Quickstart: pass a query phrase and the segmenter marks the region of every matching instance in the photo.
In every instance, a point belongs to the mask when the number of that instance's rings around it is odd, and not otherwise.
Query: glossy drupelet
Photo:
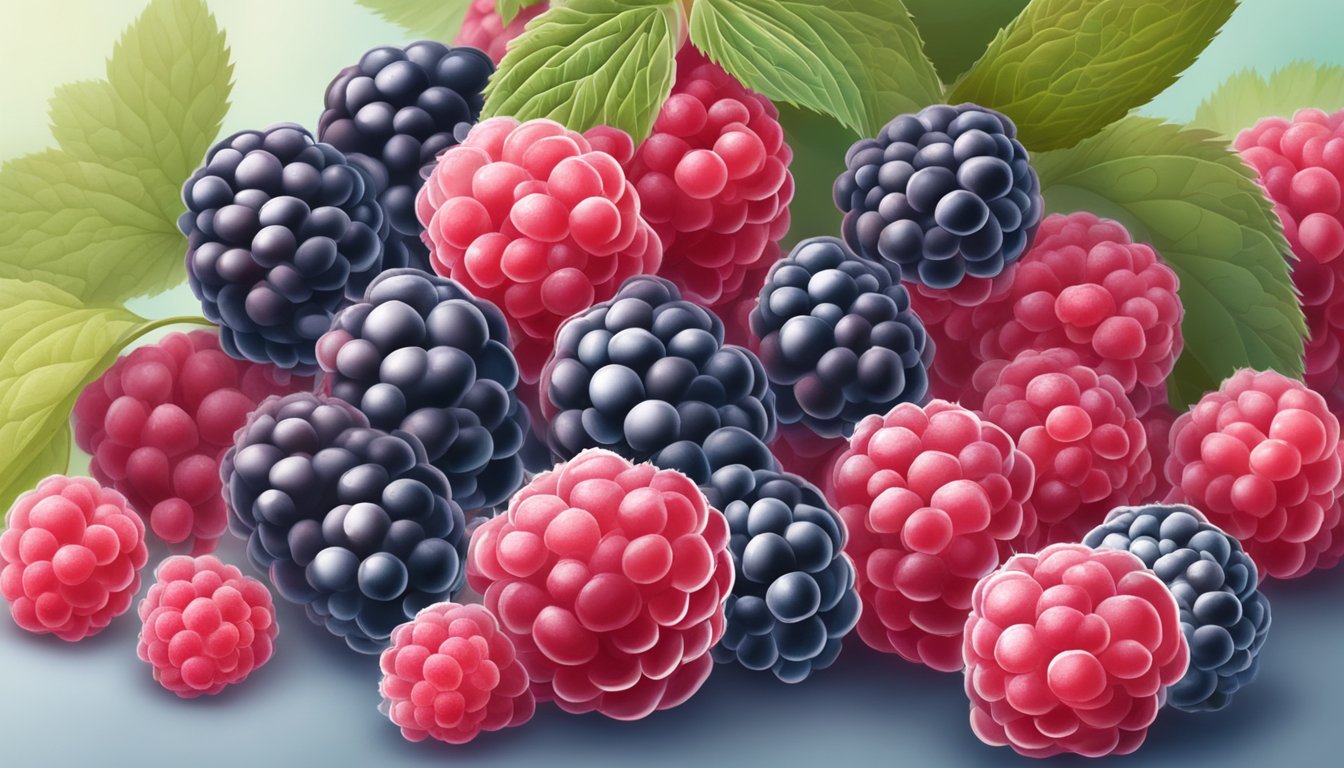
[[[673,469],[686,475],[703,488],[709,485],[712,475],[720,469],[732,465],[741,465],[754,470],[781,471],[781,466],[769,447],[753,434],[739,427],[719,427],[701,442],[686,440],[674,443],[650,457],[649,462],[663,469]]]

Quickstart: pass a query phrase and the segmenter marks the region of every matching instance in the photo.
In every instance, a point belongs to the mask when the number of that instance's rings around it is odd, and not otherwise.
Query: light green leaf
[[[70,469],[71,447],[71,432],[70,425],[56,425],[53,433],[44,439],[36,439],[28,454],[16,458],[16,468],[10,480],[0,484],[0,530],[4,524],[4,513],[18,496],[35,488],[40,481],[51,475],[68,473]]]
[[[951,103],[972,102],[1004,112],[1017,123],[1023,143],[1033,152],[1068,147],[1095,134],[1165,90],[1199,55],[1234,11],[1238,0],[1035,0],[989,44],[987,52],[952,90]]]
[[[1192,125],[1217,132],[1229,138],[1235,137],[1240,131],[1251,127],[1261,118],[1273,116],[1289,118],[1299,109],[1316,108],[1328,112],[1344,109],[1344,67],[1297,60],[1265,77],[1247,68],[1226,80],[1197,110]]]
[[[806,238],[826,235],[840,237],[841,214],[832,199],[832,188],[836,179],[845,169],[844,155],[859,136],[830,117],[796,107],[780,104],[780,120],[794,157],[789,167],[794,179],[795,192],[790,208],[791,226],[782,243],[787,248]]]
[[[498,0],[496,7],[498,13],[503,23],[507,25],[513,21],[522,9],[536,5],[545,0]]]
[[[690,36],[693,43],[748,87],[776,101],[789,103],[831,116],[860,134],[873,135],[895,115],[915,111],[943,100],[942,87],[910,17],[900,0],[832,0],[824,4],[803,0],[696,0],[691,11]]]
[[[629,132],[637,142],[646,137],[673,83],[675,53],[681,36],[681,12],[679,0],[574,0],[552,7],[528,23],[525,32],[514,40],[487,88],[483,117],[510,115],[522,120],[550,117],[573,130],[584,131],[598,125],[610,125]]]
[[[463,18],[473,0],[358,0],[359,4],[369,9],[388,22],[403,27],[414,35],[446,43],[452,41],[459,32]]]
[[[1278,219],[1250,170],[1213,133],[1185,129],[1153,119],[1129,117],[1071,149],[1038,154],[1035,161],[1047,206],[1053,212],[1088,211],[1123,222],[1137,241],[1150,243],[1179,276],[1185,315],[1182,327],[1185,347],[1170,381],[1170,398],[1177,407],[1192,403],[1239,367],[1273,368],[1291,376],[1301,376],[1305,323],[1290,277],[1291,252]]]
[[[904,0],[924,42],[924,48],[944,81],[949,82],[965,71],[985,52],[986,46],[999,30],[1008,23],[1028,4],[1028,0]]]

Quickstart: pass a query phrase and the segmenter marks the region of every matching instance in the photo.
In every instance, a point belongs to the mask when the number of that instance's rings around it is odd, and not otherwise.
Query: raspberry
[[[697,691],[713,668],[709,650],[724,633],[724,606],[734,579],[727,546],[729,535],[724,516],[710,507],[696,485],[681,473],[629,461],[606,450],[589,450],[535,478],[512,499],[506,514],[483,523],[473,534],[468,559],[468,579],[518,648],[518,658],[531,677],[534,694],[572,713],[596,711],[617,720],[634,720],[681,704]]]
[[[924,401],[927,390],[927,368],[935,352],[918,317],[911,312],[909,293],[885,266],[857,257],[837,238],[822,237],[804,240],[783,260],[772,266],[749,321],[753,338],[759,340],[760,357],[775,392],[781,424],[801,423],[822,437],[848,437],[856,423],[866,415],[885,413],[899,403]]]
[[[519,121],[501,116],[478,123],[460,144],[443,152],[415,203],[435,272],[460,281],[472,294],[500,306],[507,318],[523,381],[535,382],[552,347],[556,329],[564,319],[612,296],[625,278],[657,271],[662,249],[655,234],[639,216],[640,198],[614,156],[595,149],[588,139],[549,120]]]
[[[939,289],[954,288],[966,278],[995,278],[1020,257],[1029,245],[1043,214],[1039,180],[1009,118],[999,113],[973,104],[930,106],[916,114],[897,116],[875,138],[859,140],[846,154],[847,170],[838,177],[833,189],[834,201],[844,214],[843,231],[846,242],[862,256],[876,261],[885,260],[902,266],[906,280]]]
[[[965,279],[952,289],[933,289],[923,285],[912,285],[910,291],[911,309],[923,322],[929,341],[937,350],[937,357],[928,370],[930,395],[950,401],[975,402],[976,395],[972,387],[972,379],[976,370],[987,361],[998,358],[997,352],[982,351],[981,345],[998,322],[1004,322],[1007,313],[1005,298],[1011,288],[1011,279],[1016,270],[1007,270],[995,279]],[[1030,249],[1023,258],[1030,258]]]
[[[848,440],[844,438],[823,438],[801,424],[780,426],[770,448],[783,470],[797,475],[817,486],[827,498],[833,497],[832,474],[838,459],[849,446]]]
[[[140,571],[148,560],[143,523],[117,491],[101,487],[91,479],[53,475],[41,481],[35,489],[19,496],[7,513],[5,530],[0,535],[0,593],[9,604],[13,621],[22,629],[37,634],[52,634],[69,643],[100,633],[113,619],[127,611],[140,586]]]
[[[486,54],[472,47],[451,48],[440,43],[422,40],[403,47],[386,46],[370,49],[357,63],[342,70],[326,89],[324,110],[319,121],[318,138],[339,150],[369,174],[391,227],[389,246],[408,251],[395,262],[385,258],[385,267],[407,265],[423,270],[429,270],[428,252],[420,237],[422,229],[415,212],[415,196],[425,181],[419,171],[452,145],[477,121],[484,99],[482,91],[495,68]]]
[[[1114,507],[1137,503],[1150,496],[1154,485],[1144,427],[1118,381],[1081,364],[1074,351],[1056,348],[1040,352],[1026,350],[1009,363],[991,362],[982,367],[975,376],[976,389],[984,394],[982,412],[985,418],[1007,430],[1035,467],[1035,485],[1031,498],[1039,519],[1040,543],[1077,541]]]
[[[944,672],[962,669],[961,638],[976,581],[997,568],[1007,553],[1033,531],[1036,516],[1028,500],[1032,486],[1032,463],[1003,430],[958,405],[936,400],[924,408],[911,404],[900,404],[884,416],[871,416],[861,421],[834,470],[835,498],[849,537],[844,550],[855,562],[859,594],[865,609],[859,619],[858,634],[868,646]]]
[[[1105,523],[1087,534],[1082,543],[1095,548],[1125,550],[1139,557],[1171,590],[1179,607],[1182,632],[1190,649],[1190,665],[1183,678],[1168,689],[1168,703],[1181,710],[1193,712],[1221,710],[1227,706],[1236,691],[1254,681],[1259,667],[1259,655],[1271,624],[1270,602],[1258,589],[1257,569],[1238,541],[1207,521],[1198,510],[1181,504],[1117,508],[1108,515]]]
[[[380,663],[383,675],[379,688],[384,701],[379,709],[397,725],[406,739],[417,743],[428,737],[452,744],[468,743],[483,731],[495,731],[525,724],[535,713],[535,701],[526,671],[516,657],[514,644],[500,629],[496,618],[480,605],[461,605],[445,602],[425,607],[409,622],[398,626],[391,635],[391,646],[382,652]]]
[[[331,331],[318,342],[318,360],[328,376],[333,396],[359,407],[375,429],[408,431],[423,442],[430,462],[447,476],[457,503],[470,511],[493,506],[505,501],[521,484],[523,469],[519,451],[529,424],[528,412],[514,392],[518,379],[518,367],[508,347],[509,333],[502,313],[491,303],[473,298],[459,283],[411,269],[384,272],[370,285],[363,300],[337,314]]]
[[[742,428],[729,426],[716,429],[701,443],[688,440],[679,441],[663,449],[650,458],[649,462],[662,469],[672,469],[684,474],[702,488],[709,485],[713,474],[724,467],[739,465],[755,470],[779,471],[781,467],[772,452],[759,438]]]
[[[119,358],[105,373],[82,391],[72,413],[76,445],[91,455],[90,471],[98,481],[119,491],[144,518],[155,535],[170,545],[184,544],[194,555],[212,552],[227,526],[227,516],[220,492],[219,461],[257,403],[272,395],[312,389],[314,381],[271,366],[235,360],[221,351],[218,333],[201,330],[188,333],[171,333],[157,344],[140,347]]]
[[[390,230],[369,176],[330,145],[316,142],[306,128],[283,122],[262,131],[242,131],[215,144],[182,189],[187,208],[178,223],[190,243],[186,263],[191,290],[201,302],[205,316],[220,327],[222,349],[235,358],[270,363],[305,374],[315,373],[314,342],[329,328],[332,315],[347,302],[358,299],[367,283],[385,266],[384,259],[384,242]]]
[[[473,0],[467,10],[457,37],[453,44],[459,46],[470,46],[484,51],[497,65],[503,57],[508,43],[522,33],[526,23],[548,9],[549,3],[545,1],[519,9],[514,19],[505,26],[497,10],[497,0]]]
[[[1340,530],[1341,462],[1343,456],[1338,419],[1328,411],[1324,398],[1301,383],[1277,373],[1242,369],[1224,381],[1218,390],[1205,395],[1191,410],[1178,418],[1171,429],[1171,454],[1166,463],[1167,478],[1176,486],[1169,500],[1188,503],[1203,511],[1213,524],[1240,540],[1264,577],[1291,579],[1337,563],[1344,532]]]
[[[556,334],[554,353],[542,374],[542,413],[547,423],[547,441],[554,455],[563,461],[592,446],[605,448],[640,462],[679,440],[699,444],[720,426],[737,426],[768,443],[776,428],[775,400],[759,360],[748,350],[723,343],[723,327],[716,315],[682,298],[674,285],[663,278],[639,276],[629,279],[611,299],[569,319]]]
[[[1092,757],[1132,753],[1141,745],[1166,696],[1166,689],[1185,675],[1189,652],[1180,630],[1177,603],[1164,584],[1135,556],[1123,551],[1093,550],[1079,544],[1054,544],[1035,554],[1018,554],[976,585],[965,630],[966,690],[971,703],[971,728],[986,745],[1009,746],[1024,756],[1040,758],[1069,753]]]
[[[156,580],[137,609],[142,624],[137,651],[140,659],[153,666],[153,677],[160,685],[184,699],[216,694],[229,685],[238,684],[271,659],[278,628],[271,594],[260,581],[243,575],[235,566],[225,564],[212,556],[192,557],[176,556],[165,559],[156,570]]]
[[[1140,417],[1146,436],[1146,441],[1151,458],[1153,490],[1145,495],[1149,498],[1159,500],[1166,499],[1174,489],[1172,483],[1167,477],[1164,470],[1171,452],[1171,444],[1170,439],[1172,426],[1179,415],[1176,410],[1166,403],[1159,403]]]
[[[343,401],[306,393],[265,400],[255,411],[224,458],[221,473],[233,531],[248,542],[248,559],[267,574],[281,596],[305,607],[308,617],[361,653],[377,653],[385,647],[391,631],[427,606],[446,599],[462,585],[465,519],[442,472],[427,463],[424,447],[412,434],[371,429],[364,415]]]

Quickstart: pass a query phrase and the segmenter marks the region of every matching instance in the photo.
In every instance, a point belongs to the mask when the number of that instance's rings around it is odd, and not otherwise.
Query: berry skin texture
[[[1233,374],[1176,421],[1171,430],[1172,451],[1166,465],[1166,475],[1175,487],[1168,501],[1186,503],[1203,511],[1211,523],[1240,540],[1263,578],[1290,579],[1337,564],[1344,535],[1341,525],[1341,461],[1344,457],[1338,420],[1329,412],[1321,395],[1278,373],[1244,369]]]
[[[496,0],[472,0],[466,11],[459,34],[452,44],[456,46],[470,46],[484,51],[496,65],[502,60],[508,43],[522,33],[526,23],[547,10],[550,4],[544,0],[533,5],[519,9],[514,19],[505,26],[498,12]]]
[[[969,103],[958,106],[933,105],[917,113],[897,116],[873,138],[855,142],[846,155],[847,170],[838,177],[833,189],[834,202],[845,215],[843,225],[844,240],[862,257],[899,264],[906,280],[937,289],[953,289],[966,278],[996,278],[1027,249],[1044,212],[1039,180],[1011,120],[998,112]]]
[[[370,177],[331,145],[317,142],[305,128],[283,122],[262,131],[243,131],[216,143],[182,189],[187,209],[178,222],[189,243],[186,264],[190,286],[208,319],[220,326],[221,347],[234,358],[276,365],[305,375],[316,372],[314,343],[329,328],[332,315],[349,301],[357,300],[370,280],[384,267],[384,242],[390,230]]]
[[[467,578],[514,643],[538,700],[552,700],[564,711],[576,714],[595,711],[617,720],[636,720],[683,703],[700,688],[713,667],[710,649],[724,633],[724,604],[732,589],[734,574],[728,550],[729,529],[722,514],[708,505],[702,492],[683,474],[629,461],[606,450],[589,450],[535,478],[513,498],[506,513],[484,523],[472,533]]]
[[[1171,453],[1171,431],[1179,413],[1167,403],[1159,403],[1140,416],[1146,435],[1146,440],[1151,459],[1153,490],[1147,494],[1147,498],[1160,500],[1168,498],[1174,487],[1165,472],[1165,467]]]
[[[864,608],[858,624],[859,635],[871,648],[943,671],[952,672],[962,669],[961,638],[976,581],[994,570],[1033,531],[1036,515],[1028,500],[1032,487],[1032,463],[1003,430],[958,405],[936,400],[924,407],[902,403],[883,416],[871,416],[861,421],[833,474],[837,507],[850,536],[844,550],[856,564],[858,589]]]
[[[554,343],[554,333],[563,320],[611,297],[628,276],[656,273],[662,257],[659,239],[640,216],[640,197],[620,166],[620,158],[599,150],[585,137],[549,120],[519,121],[499,116],[478,123],[460,144],[443,152],[415,202],[435,273],[460,281],[474,296],[494,303],[505,313],[523,381],[535,382]],[[614,135],[624,136],[623,157],[630,156],[630,138],[611,130],[604,133],[604,145],[612,144]]]
[[[228,686],[240,683],[271,659],[278,628],[272,597],[264,584],[210,555],[197,558],[176,555],[163,561],[156,570],[156,580],[137,609],[142,624],[137,651],[140,659],[153,667],[154,680],[183,699],[217,694]]]
[[[862,417],[886,412],[899,403],[925,401],[928,385],[927,370],[935,351],[918,317],[910,309],[910,294],[886,266],[858,258],[838,238],[822,237],[804,240],[783,260],[771,267],[757,305],[750,315],[751,333],[776,395],[780,421],[784,424],[801,423],[823,438],[847,437]]]
[[[114,619],[127,611],[141,584],[141,570],[149,559],[144,539],[144,525],[119,492],[99,486],[93,479],[52,475],[16,499],[7,514],[0,543],[0,594],[9,603],[11,616],[20,628],[35,634],[52,634],[66,642],[75,642],[99,633]]]
[[[443,474],[427,462],[424,446],[413,435],[400,430],[390,433],[371,428],[362,413],[344,401],[306,393],[265,400],[239,431],[220,468],[232,532],[247,540],[248,560],[268,575],[280,596],[304,607],[310,620],[340,637],[355,651],[374,655],[385,648],[392,630],[427,606],[446,600],[464,583],[465,519]]]
[[[769,447],[753,434],[739,427],[718,428],[700,443],[688,440],[679,441],[665,448],[650,458],[649,462],[662,469],[671,469],[683,473],[703,489],[709,486],[713,474],[724,467],[740,465],[752,470],[781,471],[781,466]]]
[[[1258,576],[1255,564],[1243,551],[1240,542],[1208,522],[1198,510],[1184,505],[1152,505],[1143,507],[1122,507],[1112,511],[1103,525],[1090,532],[1082,542],[1090,547],[1128,551],[1141,559],[1170,589],[1179,606],[1181,629],[1190,650],[1190,665],[1184,677],[1168,689],[1167,704],[1187,712],[1219,711],[1227,706],[1237,690],[1254,681],[1259,667],[1259,655],[1270,628],[1271,614],[1268,598],[1257,590]]]
[[[75,404],[72,419],[76,444],[91,455],[90,471],[99,482],[122,493],[159,539],[197,555],[211,553],[227,527],[227,512],[220,492],[219,463],[224,453],[233,443],[233,435],[258,403],[270,396],[313,389],[313,378],[296,376],[275,366],[235,360],[221,350],[218,333],[202,330],[170,334],[156,344],[139,347],[118,359],[105,373],[82,391]]]
[[[1185,674],[1190,654],[1181,632],[1176,601],[1163,583],[1133,555],[1123,551],[1090,549],[1084,545],[1059,543],[1034,554],[1018,554],[976,585],[965,630],[966,690],[971,703],[970,726],[980,740],[992,746],[1010,746],[1021,755],[1038,759],[1066,753],[1094,757],[1132,753],[1141,746],[1169,688]]]
[[[512,641],[500,629],[496,618],[481,606],[445,602],[429,606],[392,632],[391,645],[380,655],[382,711],[398,726],[406,739],[415,743],[430,738],[451,744],[465,744],[483,732],[524,725],[535,713],[535,700],[526,671],[518,661]]]
[[[515,394],[519,370],[508,345],[508,329],[502,313],[487,301],[476,299],[456,282],[411,269],[384,271],[367,289],[364,299],[337,314],[332,329],[318,343],[318,358],[335,397],[358,406],[376,430],[404,430],[421,440],[430,462],[447,476],[457,503],[469,511],[501,504],[522,484],[523,468],[519,453],[529,426],[528,411]]]

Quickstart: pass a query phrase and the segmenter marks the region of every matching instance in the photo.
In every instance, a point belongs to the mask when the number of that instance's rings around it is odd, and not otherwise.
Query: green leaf
[[[395,24],[418,36],[447,43],[457,36],[464,16],[473,0],[358,0],[359,4],[369,9],[388,22]],[[500,5],[508,4],[508,0],[503,0]]]
[[[1123,222],[1137,241],[1150,243],[1179,276],[1185,315],[1182,326],[1185,347],[1169,383],[1171,400],[1179,408],[1194,402],[1239,367],[1273,368],[1291,376],[1301,376],[1305,323],[1290,277],[1291,252],[1278,219],[1249,168],[1214,135],[1206,131],[1185,129],[1150,118],[1129,117],[1071,149],[1038,154],[1035,161],[1047,206],[1053,212],[1088,211]]]
[[[998,31],[1007,24],[1028,4],[1028,0],[904,0],[924,42],[924,48],[943,80],[949,82],[961,74],[984,53],[987,45]]]
[[[69,473],[71,453],[71,430],[68,424],[55,426],[55,431],[44,440],[36,440],[35,444],[28,455],[17,457],[18,466],[9,481],[0,483],[0,510],[9,508],[18,496],[35,488],[40,481],[51,475]],[[4,524],[4,514],[0,512],[0,529]]]
[[[1095,134],[1165,90],[1199,55],[1234,11],[1238,0],[1035,0],[989,44],[987,52],[952,90],[951,103],[971,102],[1004,112],[1017,123],[1023,143],[1034,152],[1068,147]]]
[[[536,5],[545,0],[499,0],[496,4],[496,9],[501,18],[502,22],[506,25],[512,22],[517,16],[522,9]]]
[[[1316,108],[1328,112],[1344,109],[1344,67],[1297,60],[1265,77],[1248,68],[1236,74],[1226,81],[1198,107],[1192,125],[1215,131],[1229,138],[1235,137],[1240,131],[1251,127],[1261,118],[1273,116],[1289,118],[1299,109]]]
[[[782,244],[787,248],[806,238],[826,235],[840,237],[841,213],[832,201],[832,188],[836,179],[845,169],[844,157],[848,149],[859,137],[830,117],[796,107],[780,104],[780,120],[794,157],[789,167],[794,179],[795,194],[790,207],[791,226]]]
[[[859,134],[873,135],[894,116],[943,101],[942,87],[908,12],[899,0],[831,0],[824,4],[803,0],[695,0],[690,17],[690,40],[746,86],[776,101],[789,103],[831,116]]]
[[[511,115],[521,120],[551,118],[573,130],[584,131],[598,125],[610,125],[629,132],[637,142],[646,137],[673,84],[675,54],[681,35],[681,13],[679,0],[574,0],[552,7],[528,23],[526,31],[513,41],[487,87],[483,117]]]

